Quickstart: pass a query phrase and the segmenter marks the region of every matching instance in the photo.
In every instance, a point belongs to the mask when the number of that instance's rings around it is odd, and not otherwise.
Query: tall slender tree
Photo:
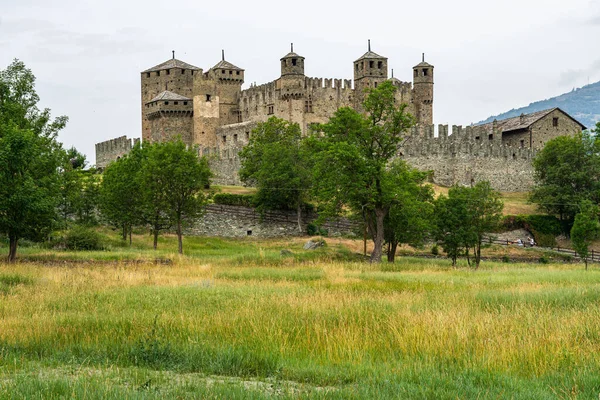
[[[35,76],[21,61],[15,60],[6,70],[0,71],[0,231],[9,237],[9,250],[8,259],[11,263],[16,258],[18,242],[21,238],[39,239],[51,228],[56,219],[56,208],[59,195],[59,177],[58,172],[64,153],[57,139],[57,132],[64,127],[67,121],[66,117],[51,118],[49,109],[40,110],[38,106],[39,98],[35,90]]]

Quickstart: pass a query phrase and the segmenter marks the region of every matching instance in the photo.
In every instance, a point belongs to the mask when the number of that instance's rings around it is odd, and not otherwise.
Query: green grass
[[[31,261],[12,265],[0,264],[0,399],[40,398],[133,399],[189,398],[238,399],[306,398],[329,399],[454,399],[458,398],[571,399],[597,399],[600,389],[600,271],[573,264],[484,263],[476,273],[462,263],[454,269],[447,260],[400,257],[395,264],[370,265],[338,244],[312,252],[302,250],[302,240],[269,241],[185,238],[186,256],[177,255],[174,237],[162,238],[157,252],[151,249],[149,236],[135,236],[132,248],[116,246],[109,230],[103,233],[112,250],[101,252],[58,252],[33,246],[22,249],[21,256]],[[280,255],[282,248],[291,249],[292,255]],[[170,259],[170,264],[156,263],[155,259]]]

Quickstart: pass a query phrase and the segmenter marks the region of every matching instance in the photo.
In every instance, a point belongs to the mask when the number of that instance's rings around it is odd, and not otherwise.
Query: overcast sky
[[[294,42],[296,52],[305,57],[306,76],[352,79],[352,62],[366,51],[367,39],[371,39],[373,51],[389,58],[389,65],[398,79],[411,81],[411,67],[420,61],[422,51],[426,53],[426,60],[435,66],[434,122],[466,125],[499,113],[550,97],[600,79],[600,0],[453,0],[406,1],[384,0],[371,3],[363,1],[298,1],[236,0],[221,1],[89,0],[0,0],[0,69],[4,69],[15,58],[24,61],[37,77],[37,89],[44,107],[52,108],[53,115],[67,115],[71,120],[59,137],[66,147],[74,146],[86,154],[91,163],[95,162],[94,143],[120,136],[140,137],[140,72],[170,58],[173,49],[177,58],[206,70],[218,62],[224,48],[227,60],[246,70],[246,87],[251,83],[266,83],[279,77],[279,59],[289,51],[289,43]]]

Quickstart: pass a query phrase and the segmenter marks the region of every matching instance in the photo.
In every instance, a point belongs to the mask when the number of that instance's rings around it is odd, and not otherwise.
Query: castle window
[[[181,73],[184,74],[185,74],[185,69],[181,69]]]
[[[156,76],[160,76],[160,71],[157,71],[156,74]]]
[[[305,112],[307,113],[311,113],[313,112],[312,99],[310,96],[309,99],[305,101]]]
[[[240,71],[236,71],[236,75],[240,75]]]
[[[229,75],[232,75],[233,73],[233,71],[229,71]]]
[[[164,104],[167,105],[170,103],[167,101],[165,101]]]
[[[360,67],[361,70],[364,70],[364,62],[361,62]]]
[[[523,148],[525,147],[525,140],[523,139],[521,140],[520,141],[520,147]]]
[[[178,105],[178,101],[174,101],[174,105]]]
[[[250,137],[250,133],[251,132],[247,131],[245,133],[246,140],[249,141]]]
[[[191,75],[195,74],[194,73],[193,69],[192,71],[191,69]]]
[[[480,140],[480,136],[476,136],[475,139],[476,140]]]
[[[211,100],[211,96],[210,94],[206,94],[206,102],[210,102]]]
[[[236,134],[234,134],[233,137],[234,142],[237,142],[238,140],[238,135]]]
[[[558,117],[554,117],[553,120],[553,127],[558,127]]]
[[[418,70],[415,70],[414,72],[414,76],[417,77],[418,77]]]
[[[489,134],[488,137],[488,138],[490,141],[493,140],[493,134]]]
[[[297,60],[298,59],[294,58],[292,60],[292,65],[295,66],[297,65]]]
[[[274,114],[274,105],[269,105],[268,108],[268,115],[270,115]]]
[[[150,78],[150,73],[149,71],[146,75],[147,78]]]
[[[187,100],[186,102],[185,100],[183,103],[184,106],[188,104]]]
[[[423,69],[423,76],[427,76],[428,74],[428,70],[427,69]]]
[[[359,70],[359,66],[358,62],[355,66],[356,71],[358,72]]]
[[[379,61],[378,64],[378,69],[380,69],[384,66],[383,65],[382,61]]]
[[[378,83],[376,81],[374,84],[375,89],[376,88],[377,88]]]
[[[373,61],[369,61],[369,68],[373,68],[374,66],[374,62]]]
[[[222,138],[222,143],[225,144],[226,142],[226,135],[223,135]]]
[[[225,74],[225,70],[222,70],[222,74]]]
[[[170,69],[167,69],[166,72],[167,75],[170,75]]]

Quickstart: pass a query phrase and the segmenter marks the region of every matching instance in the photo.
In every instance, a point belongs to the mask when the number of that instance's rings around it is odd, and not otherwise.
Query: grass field
[[[395,264],[369,265],[347,249],[350,241],[330,241],[329,247],[312,253],[301,250],[303,240],[275,241],[185,238],[186,257],[175,256],[176,239],[162,237],[158,254],[151,251],[149,237],[135,236],[133,248],[119,247],[118,239],[111,239],[111,252],[53,253],[33,247],[21,249],[21,256],[29,260],[15,265],[0,264],[0,399],[44,398],[129,399],[202,398],[226,399],[311,398],[338,399],[424,399],[597,399],[600,391],[600,271],[594,267],[586,272],[580,264],[513,264],[485,263],[477,273],[462,266],[454,270],[446,260],[400,257]],[[291,249],[292,255],[280,256],[281,248]]]

